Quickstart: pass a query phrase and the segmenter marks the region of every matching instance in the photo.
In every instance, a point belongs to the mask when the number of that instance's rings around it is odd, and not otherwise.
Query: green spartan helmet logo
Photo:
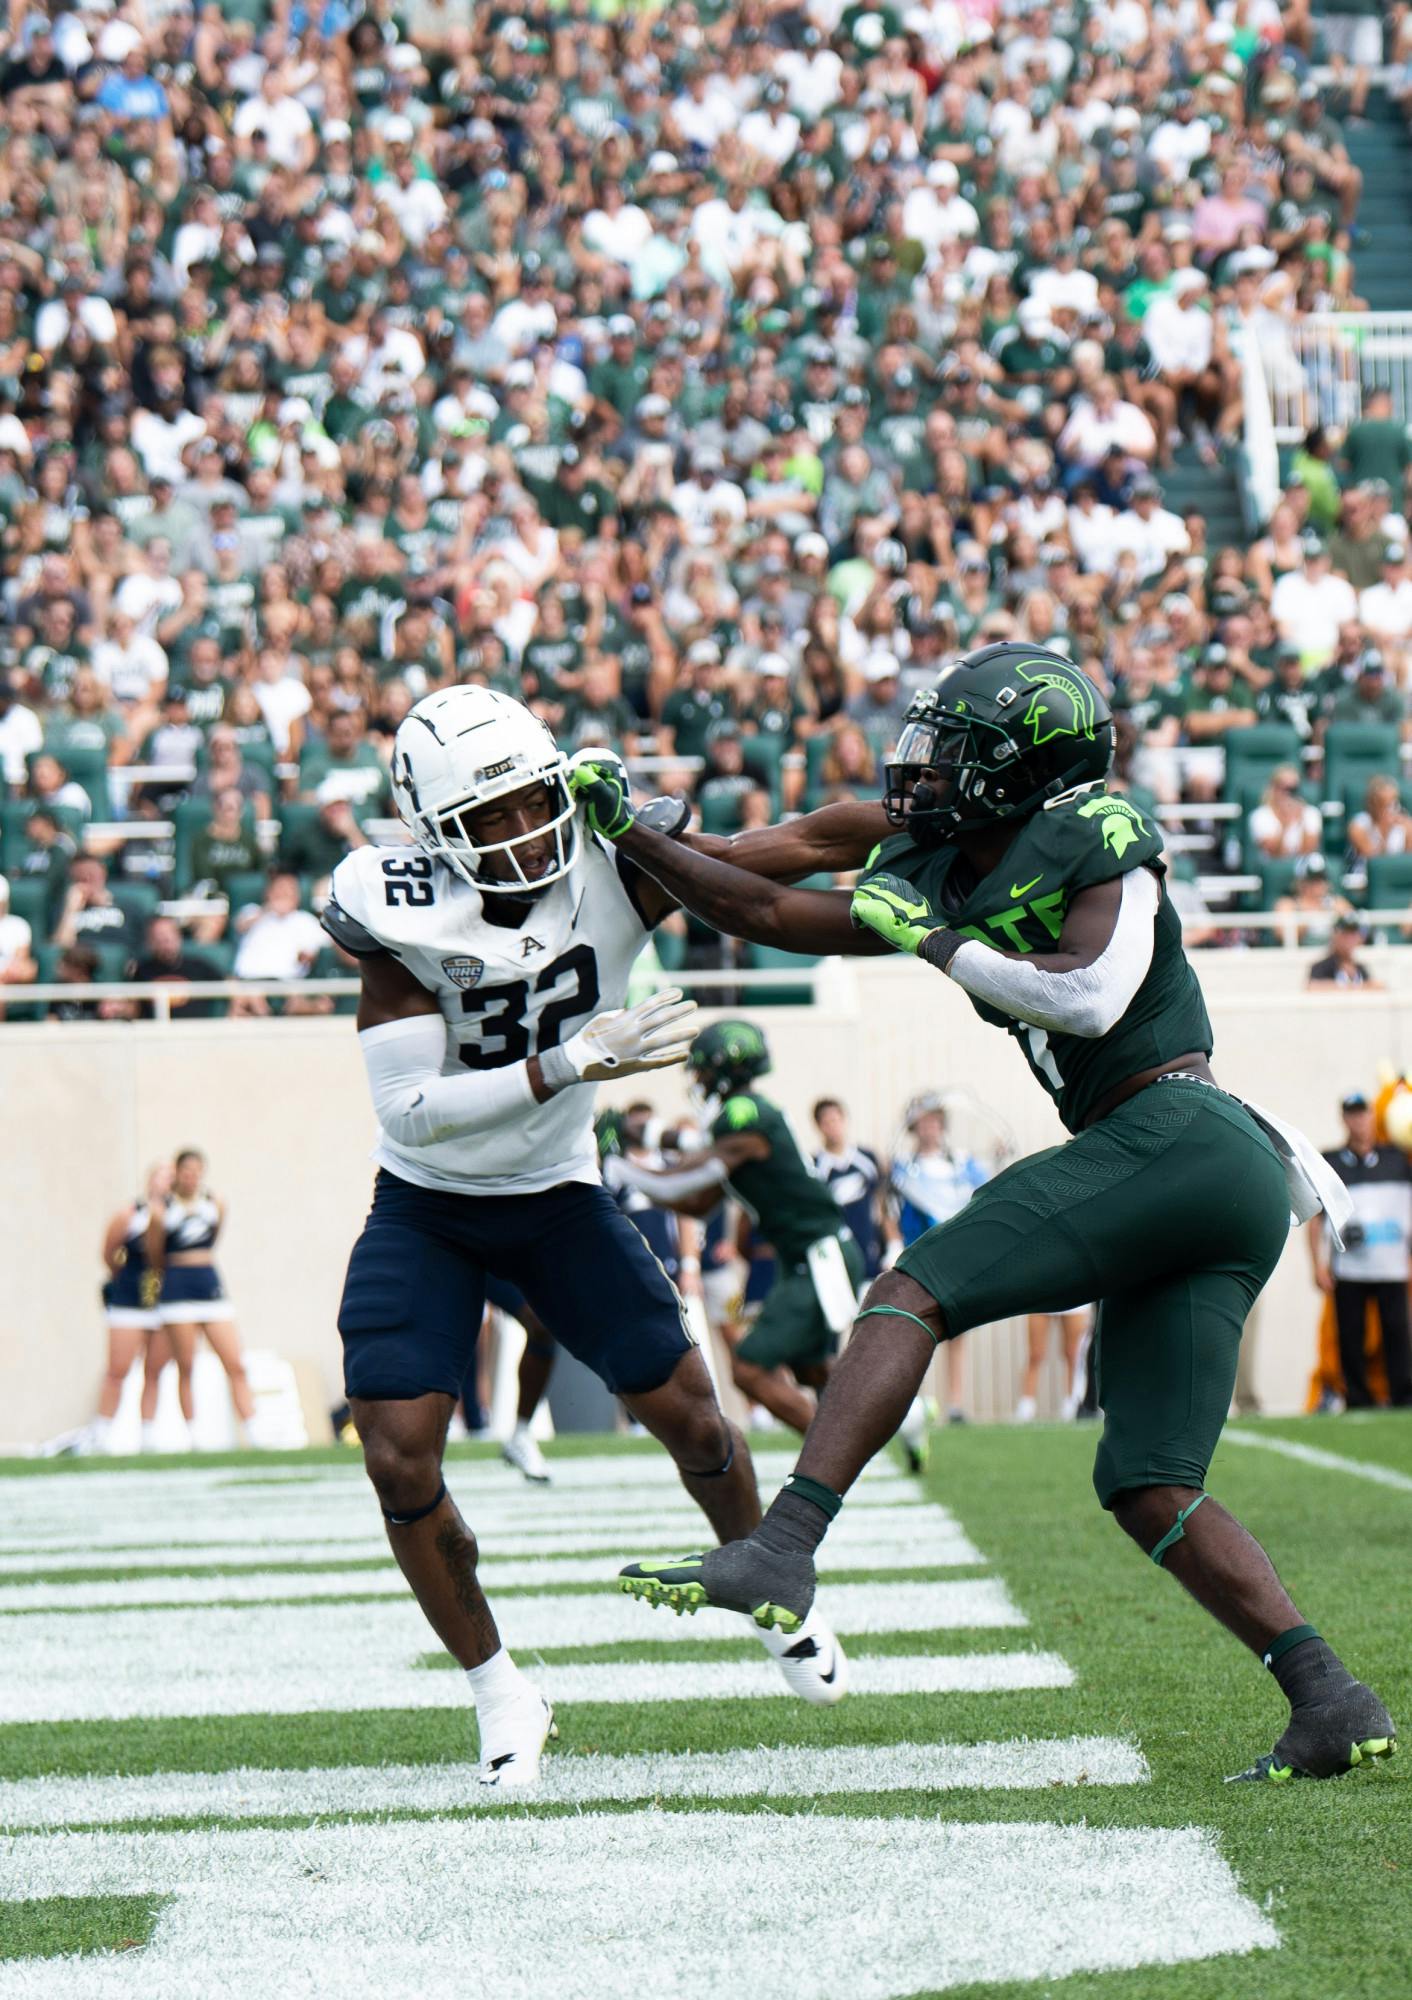
[[[1032,747],[1037,748],[1059,737],[1092,738],[1094,734],[1094,703],[1092,686],[1078,669],[1065,670],[1048,661],[1037,660],[1016,668],[1017,675],[1034,689],[1021,722],[1030,730]]]

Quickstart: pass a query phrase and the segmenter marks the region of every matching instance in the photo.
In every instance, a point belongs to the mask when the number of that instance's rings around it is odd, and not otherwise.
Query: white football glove
[[[562,1054],[580,1081],[594,1082],[675,1065],[684,1061],[697,1030],[697,1005],[676,989],[662,990],[627,1010],[615,1010],[598,1015],[562,1046]]]

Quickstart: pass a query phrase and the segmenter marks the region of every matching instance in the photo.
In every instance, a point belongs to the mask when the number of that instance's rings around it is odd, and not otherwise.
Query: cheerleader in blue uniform
[[[187,1148],[178,1154],[154,1204],[148,1235],[148,1256],[161,1269],[160,1316],[176,1361],[181,1409],[189,1424],[194,1418],[192,1375],[198,1337],[202,1332],[225,1370],[236,1415],[247,1427],[255,1411],[232,1310],[214,1260],[214,1246],[225,1219],[225,1206],[204,1185],[206,1161],[199,1151]]]
[[[160,1199],[160,1170],[151,1172],[145,1194],[116,1212],[107,1223],[101,1252],[108,1275],[101,1292],[108,1333],[107,1361],[96,1413],[88,1429],[85,1448],[94,1453],[106,1453],[126,1378],[139,1354],[145,1354],[141,1410],[144,1449],[150,1444],[150,1426],[155,1415],[160,1372],[173,1351],[162,1328],[157,1303],[161,1275],[149,1267],[146,1248],[153,1199]]]

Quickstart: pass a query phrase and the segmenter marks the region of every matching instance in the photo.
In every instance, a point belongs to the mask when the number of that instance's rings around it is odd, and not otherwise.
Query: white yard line
[[[1284,1439],[1229,1427],[1222,1435],[1222,1443],[1266,1451],[1318,1469],[1342,1472],[1370,1483],[1401,1492],[1412,1493],[1412,1476],[1369,1461],[1356,1459]]]
[[[345,1709],[445,1705],[446,1692],[426,1692],[417,1684],[444,1678],[414,1665],[435,1643],[410,1593],[380,1602],[100,1611],[79,1615],[37,1613],[5,1622],[5,1672],[0,1677],[0,1722],[107,1716]],[[537,1648],[661,1641],[665,1651],[693,1639],[749,1637],[749,1622],[729,1613],[709,1611],[682,1620],[606,1590],[597,1596],[503,1598],[496,1608],[501,1634],[512,1652],[528,1661]],[[845,1634],[863,1632],[1019,1629],[1026,1621],[997,1579],[951,1582],[838,1585],[821,1594],[821,1607]]]
[[[17,1684],[6,1671],[2,1720],[16,1722],[249,1714],[341,1713],[351,1710],[463,1710],[468,1738],[473,1725],[467,1690],[456,1671],[427,1671],[408,1664],[429,1636],[423,1628],[389,1660],[372,1644],[360,1650],[356,1621],[340,1635],[302,1646],[296,1656],[242,1656],[237,1639],[213,1656],[188,1637],[174,1641],[175,1658],[144,1640],[138,1653],[126,1632],[92,1649],[74,1646],[75,1622],[67,1620],[67,1641],[54,1647],[47,1675]],[[552,1699],[561,1704],[692,1702],[787,1695],[784,1681],[762,1651],[758,1660],[601,1662],[541,1665],[527,1652],[519,1661]],[[1069,1687],[1076,1676],[1057,1653],[1021,1650],[1011,1652],[850,1658],[851,1694],[950,1694]],[[87,1635],[91,1621],[80,1621],[80,1635]]]
[[[353,1528],[344,1536],[329,1535],[326,1525],[317,1536],[223,1540],[219,1530],[208,1540],[162,1538],[155,1528],[152,1539],[46,1552],[31,1545],[24,1552],[0,1555],[0,1590],[8,1580],[46,1572],[131,1569],[155,1572],[221,1563],[310,1565],[349,1560],[392,1560],[384,1533]],[[887,1554],[889,1566],[957,1566],[982,1562],[981,1554],[944,1508],[875,1508],[857,1516],[842,1515],[821,1548],[822,1567],[863,1567]],[[644,1522],[605,1527],[596,1513],[577,1526],[545,1530],[516,1521],[489,1528],[477,1519],[484,1563],[549,1559],[563,1552],[606,1552],[625,1560],[643,1553]],[[684,1509],[670,1517],[670,1527],[680,1526],[685,1549],[694,1530],[699,1544],[706,1531],[701,1515]],[[657,1509],[647,1532],[660,1531],[664,1510]],[[224,1523],[227,1537],[235,1524]]]
[[[604,2000],[639,1991],[660,2000],[718,2000],[722,1993],[782,1994],[790,2000],[877,2000],[976,1981],[1058,1978],[1074,1972],[1178,1963],[1276,1945],[1277,1931],[1242,1892],[1211,1837],[1203,1832],[792,1815],[644,1813],[427,1821],[312,1829],[19,1837],[0,1854],[0,1896],[171,1895],[148,1948],[136,1953],[0,1964],[0,2000],[192,2000],[235,1991],[257,1997],[318,1993],[320,2000],[419,2000],[452,1984],[508,2000]]]
[[[936,1743],[826,1748],[774,1747],[716,1753],[548,1756],[534,1802],[572,1804],[669,1798],[811,1798],[826,1794],[977,1788],[1009,1790],[1058,1785],[1134,1785],[1149,1782],[1149,1770],[1139,1748],[1118,1738],[1069,1738],[955,1745]],[[0,1827],[31,1829],[169,1819],[253,1819],[409,1810],[428,1815],[450,1809],[496,1810],[517,1798],[477,1784],[474,1762],[456,1764],[358,1766],[123,1777],[45,1778],[0,1784]]]
[[[174,1618],[176,1611],[210,1609],[215,1615],[229,1604],[249,1604],[257,1617],[268,1607],[271,1617],[297,1622],[301,1614],[321,1615],[320,1599],[338,1600],[362,1591],[345,1573],[310,1573],[287,1580],[262,1576],[156,1579],[133,1584],[125,1603],[113,1595],[127,1586],[91,1585],[25,1587],[5,1593],[6,1603],[33,1591],[47,1597],[58,1591],[69,1609],[91,1603],[92,1615],[77,1622],[106,1624],[109,1610],[115,1618],[147,1618],[171,1631],[189,1622],[199,1645],[206,1639],[208,1620]],[[601,1593],[508,1597],[497,1606],[497,1620],[508,1643],[525,1648],[607,1645],[644,1640],[669,1644],[748,1636],[752,1627],[738,1614],[709,1608],[685,1617],[649,1609],[618,1592],[607,1580]],[[853,1633],[1023,1627],[1027,1622],[997,1578],[969,1580],[847,1583],[830,1586],[820,1599],[821,1609],[840,1633]],[[52,1625],[47,1606],[3,1626],[7,1673],[29,1652],[26,1634],[34,1624]],[[403,1578],[369,1572],[368,1585],[400,1607],[416,1610]],[[349,1606],[352,1625],[364,1626],[385,1609],[381,1603]],[[247,1645],[267,1637],[261,1627],[246,1621]],[[148,1613],[125,1608],[135,1598],[161,1607]],[[297,1598],[307,1602],[270,1604],[271,1598]]]
[[[0,1571],[0,1615],[19,1610],[80,1608],[140,1604],[198,1604],[226,1599],[255,1601],[308,1596],[401,1595],[408,1587],[384,1545],[367,1550],[367,1559],[382,1558],[379,1569],[322,1570],[316,1565],[340,1555],[338,1549],[310,1549],[303,1565],[290,1553],[275,1561],[251,1561],[249,1551],[234,1549],[197,1558],[173,1556],[165,1563],[143,1562],[116,1566],[140,1570],[140,1574],[79,1583],[58,1581],[30,1584],[12,1570]],[[977,1564],[980,1556],[964,1536],[821,1546],[818,1567],[821,1575],[860,1569],[878,1577],[893,1571],[955,1568]],[[537,1556],[501,1560],[485,1555],[477,1567],[485,1590],[590,1585],[612,1588],[617,1569],[634,1551],[620,1537],[601,1555],[569,1558]],[[170,1574],[173,1570],[216,1563],[241,1562],[240,1572],[201,1578]]]

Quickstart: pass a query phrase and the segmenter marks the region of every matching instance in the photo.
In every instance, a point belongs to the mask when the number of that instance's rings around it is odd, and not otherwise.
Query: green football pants
[[[1094,1470],[1094,1485],[1105,1508],[1124,1490],[1160,1483],[1201,1487],[1230,1404],[1244,1320],[1288,1239],[1290,1208],[1283,1167],[1270,1141],[1240,1104],[1215,1087],[1190,1079],[1162,1079],[1067,1143],[1016,1163],[980,1189],[961,1213],[929,1231],[902,1255],[897,1266],[938,1301],[947,1337],[1010,1316],[1098,1300],[1097,1387],[1105,1421]]]

